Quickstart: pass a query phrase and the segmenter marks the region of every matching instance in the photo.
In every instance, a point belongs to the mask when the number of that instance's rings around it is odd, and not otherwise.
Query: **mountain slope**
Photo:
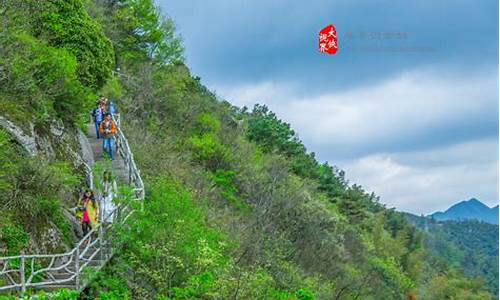
[[[385,208],[374,194],[368,193],[359,185],[348,183],[343,171],[328,164],[319,162],[306,148],[290,125],[281,120],[266,107],[257,105],[251,110],[236,107],[211,92],[192,74],[182,59],[182,49],[171,20],[161,17],[152,0],[80,0],[20,1],[8,0],[9,10],[16,13],[8,22],[18,25],[25,34],[11,38],[22,40],[15,43],[4,42],[1,47],[32,41],[26,50],[9,52],[13,65],[4,67],[16,82],[8,89],[22,93],[11,99],[38,99],[36,94],[31,97],[21,90],[26,77],[31,74],[56,110],[69,119],[75,118],[74,109],[84,116],[88,112],[86,102],[71,91],[92,91],[115,100],[124,121],[121,127],[127,136],[148,191],[143,209],[138,209],[129,220],[131,230],[118,233],[112,237],[123,242],[110,263],[99,273],[91,286],[82,293],[79,299],[312,299],[365,300],[436,299],[494,299],[482,284],[465,277],[448,264],[435,262],[422,242],[422,233],[407,221],[402,214]],[[37,72],[20,73],[30,62],[49,67],[45,72]],[[106,38],[96,45],[88,34],[101,28]],[[59,57],[68,58],[59,62],[66,67],[54,75],[52,64]],[[114,57],[114,72],[96,70],[98,66],[109,66],[109,57]],[[44,48],[48,43],[59,50],[47,58],[42,55],[53,48]],[[41,49],[42,59],[33,59],[32,49]],[[67,78],[71,85],[64,85],[64,70],[74,75]],[[83,90],[76,84],[81,81],[86,84]],[[92,99],[90,92],[84,94],[86,100]],[[76,26],[68,26],[68,21],[77,22]],[[48,72],[52,81],[43,80]],[[29,116],[39,112],[28,111]],[[73,49],[81,44],[83,49]]]
[[[498,224],[498,205],[492,208],[490,208],[478,200],[474,198],[466,201],[460,202],[452,206],[444,212],[437,212],[430,215],[429,216],[437,220],[468,220],[473,219],[493,224]]]
[[[424,244],[431,254],[443,262],[461,269],[467,276],[474,277],[480,277],[486,282],[490,291],[498,296],[498,276],[499,242],[498,237],[499,229],[498,225],[491,224],[474,220],[454,221],[450,220],[446,221],[439,221],[426,217],[421,217],[410,214],[406,214],[409,221],[416,226],[424,231]]]

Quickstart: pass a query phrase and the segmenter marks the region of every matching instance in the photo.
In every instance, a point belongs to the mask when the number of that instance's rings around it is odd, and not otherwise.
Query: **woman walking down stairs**
[[[117,194],[116,182],[111,178],[111,173],[106,171],[102,185],[103,189],[98,193],[102,198],[97,200],[103,204],[100,213],[99,224],[93,228],[69,251],[65,253],[49,254],[41,254],[23,253],[16,256],[0,257],[0,295],[17,293],[22,295],[29,289],[42,289],[48,291],[63,288],[67,288],[82,291],[91,281],[88,270],[98,270],[103,267],[112,256],[116,245],[113,244],[112,235],[113,226],[122,224],[133,214],[133,209],[129,205],[122,203],[116,206],[112,201]],[[115,116],[111,116],[116,127],[116,131],[113,136],[117,152],[112,162],[112,173],[116,175],[116,180],[121,184],[129,185],[134,190],[134,200],[143,201],[145,193],[142,179],[136,165],[127,140],[120,128],[120,120]],[[94,124],[89,124],[87,138],[93,150],[94,161],[99,161],[103,159],[103,148]],[[95,179],[89,166],[90,177]],[[89,188],[94,186],[91,178]]]

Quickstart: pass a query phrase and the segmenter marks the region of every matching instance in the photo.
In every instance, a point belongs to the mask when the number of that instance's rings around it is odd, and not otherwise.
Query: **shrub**
[[[237,195],[237,189],[233,181],[235,176],[236,176],[236,172],[232,171],[216,170],[211,176],[214,186],[220,188],[221,192],[220,193],[222,197],[237,207],[241,209],[246,209],[250,207],[241,199]]]
[[[221,144],[215,134],[209,133],[205,133],[201,135],[194,135],[188,139],[188,144],[190,148],[192,153],[192,157],[197,161],[205,165],[208,169],[213,170],[226,167],[228,161],[230,157],[230,153],[228,148]]]

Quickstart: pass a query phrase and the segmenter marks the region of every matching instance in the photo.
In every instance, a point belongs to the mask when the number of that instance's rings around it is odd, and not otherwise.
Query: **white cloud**
[[[294,86],[272,82],[236,87],[220,87],[217,92],[235,104],[251,106],[255,103],[266,104],[281,117],[289,122],[300,132],[307,142],[322,146],[343,147],[352,148],[395,141],[408,140],[414,137],[417,144],[419,139],[433,138],[428,131],[443,128],[449,130],[457,125],[478,120],[483,122],[485,113],[491,115],[497,111],[497,92],[498,80],[496,74],[492,72],[472,77],[465,76],[445,78],[436,72],[424,71],[412,71],[372,86],[356,88],[342,92],[307,96],[298,96],[298,89]],[[476,124],[470,124],[472,129]]]
[[[491,206],[498,204],[498,162],[494,153],[498,153],[498,141],[494,139],[485,139],[431,150],[401,153],[374,154],[357,159],[341,162],[340,167],[346,170],[348,178],[354,182],[362,184],[366,190],[375,192],[388,207],[396,207],[400,210],[426,214],[439,210],[443,210],[460,200],[466,200],[473,197],[478,198],[485,203]]]
[[[382,196],[382,202],[399,209],[419,213],[426,213],[445,208],[459,200],[476,197],[491,205],[498,202],[498,139],[492,136],[496,129],[493,124],[498,120],[498,72],[467,73],[460,77],[431,70],[415,70],[370,86],[364,86],[333,93],[317,94],[313,92],[304,93],[303,89],[291,84],[271,82],[235,87],[219,87],[216,92],[236,105],[252,107],[254,103],[266,104],[281,118],[292,124],[310,150],[318,152],[318,157],[334,162],[345,170],[349,178]]]

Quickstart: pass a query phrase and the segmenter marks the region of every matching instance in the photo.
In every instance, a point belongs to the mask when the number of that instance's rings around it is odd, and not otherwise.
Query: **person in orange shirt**
[[[102,139],[103,139],[103,151],[108,153],[110,159],[113,160],[113,155],[112,150],[114,134],[115,136],[117,129],[115,122],[112,119],[110,113],[106,113],[105,116],[104,120],[101,122],[99,127]]]

